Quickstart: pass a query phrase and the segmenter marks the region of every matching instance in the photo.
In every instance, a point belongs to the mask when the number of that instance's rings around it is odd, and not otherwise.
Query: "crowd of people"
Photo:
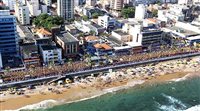
[[[76,72],[86,70],[93,68],[99,68],[97,67],[92,67],[87,64],[86,61],[76,61],[78,62],[73,62],[67,63],[59,66],[51,65],[53,66],[44,67],[40,67],[30,68],[24,71],[14,72],[7,72],[1,75],[2,78],[4,83],[13,82],[30,79],[39,78],[44,77],[57,75],[61,75],[72,72]],[[181,48],[173,48],[164,50],[156,51],[158,52],[142,53],[135,54],[116,56],[117,57],[112,57],[113,62],[108,64],[106,64],[103,66],[116,65],[131,62],[135,62],[148,60],[157,58],[166,57],[170,56],[183,54],[192,53],[200,51],[200,49],[198,48],[187,47],[183,47]],[[101,67],[103,67],[102,65]]]

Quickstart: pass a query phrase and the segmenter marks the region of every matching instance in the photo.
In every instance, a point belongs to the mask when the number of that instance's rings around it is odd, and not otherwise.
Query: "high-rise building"
[[[118,17],[121,16],[121,11],[123,7],[124,1],[125,0],[111,0],[110,4],[110,8],[112,12],[113,15]]]
[[[66,20],[73,19],[74,17],[74,0],[57,0],[57,14],[61,17],[62,17]]]
[[[111,0],[110,8],[113,10],[120,11],[122,10],[123,6],[123,4],[124,0]]]
[[[95,6],[97,2],[97,0],[86,0],[86,5],[91,6]]]
[[[52,0],[43,0],[43,3],[48,6],[51,6],[52,4]]]
[[[83,4],[84,0],[74,0],[74,6],[84,5]]]
[[[9,55],[9,56],[13,55],[17,55],[19,51],[18,39],[18,35],[16,29],[16,20],[15,16],[11,15],[10,14],[9,10],[0,10],[0,51],[2,55],[2,56]]]
[[[16,0],[3,0],[3,3],[7,6],[8,6],[10,10],[14,10],[14,7],[16,3]]]
[[[29,11],[31,16],[37,16],[41,14],[43,12],[40,10],[39,1],[37,0],[29,0],[27,1],[27,5],[29,9]]]
[[[26,25],[30,24],[29,10],[28,6],[23,5],[21,2],[17,2],[15,6],[15,15],[20,23],[23,25]]]
[[[145,5],[141,4],[140,3],[137,7],[136,5],[135,14],[135,18],[141,20],[142,20],[146,17],[147,13],[147,9]]]

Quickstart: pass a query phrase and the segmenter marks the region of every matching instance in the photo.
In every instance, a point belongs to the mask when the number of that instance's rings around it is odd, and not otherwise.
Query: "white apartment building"
[[[133,46],[136,45],[134,44],[141,45],[145,48],[146,48],[151,45],[154,45],[155,47],[160,45],[160,42],[162,38],[162,31],[158,28],[153,26],[151,21],[148,20],[144,20],[144,22],[148,22],[149,21],[149,23],[142,23],[140,22],[136,19],[129,19],[126,23],[125,22],[122,28],[122,32],[125,32],[132,36],[132,40],[129,42],[126,43]]]
[[[20,23],[23,25],[27,25],[31,23],[30,22],[29,10],[28,6],[23,5],[21,2],[17,2],[19,3],[16,3],[15,8],[15,15]]]
[[[136,5],[135,14],[135,18],[139,20],[142,20],[146,17],[147,13],[147,9],[145,5],[141,4],[140,3],[137,7]]]
[[[51,6],[52,4],[52,0],[43,0],[43,3],[48,6]]]
[[[86,0],[86,5],[89,6],[95,6],[97,2],[97,0]]]
[[[37,0],[29,0],[28,2],[27,0],[27,5],[29,9],[31,15],[33,16],[37,16],[41,14],[42,12],[39,8],[39,1]]]
[[[176,4],[177,5],[174,4],[172,5],[168,5],[169,7],[170,8],[166,10],[160,9],[158,11],[158,18],[159,20],[167,22],[171,20],[176,21],[183,21],[184,20],[184,16],[185,16],[182,11],[182,10],[188,8],[184,5],[180,5]]]
[[[61,17],[62,17],[66,20],[73,19],[74,17],[74,0],[57,0],[57,14]]]
[[[98,19],[98,25],[99,25],[107,29],[110,27],[111,27],[111,28],[115,26],[116,22],[116,19],[109,17],[111,16],[105,15],[103,16],[99,16]]]
[[[60,48],[55,47],[57,46],[46,45],[42,45],[44,46],[40,46],[40,52],[42,56],[43,63],[44,65],[48,65],[52,63],[56,64],[57,63],[62,63],[62,49]]]
[[[15,8],[16,0],[3,0],[3,3],[7,6],[8,6],[10,10],[14,10]]]
[[[15,6],[17,2],[20,2],[24,5],[26,1],[27,0],[2,0],[5,5],[9,7],[10,10],[15,10]]]

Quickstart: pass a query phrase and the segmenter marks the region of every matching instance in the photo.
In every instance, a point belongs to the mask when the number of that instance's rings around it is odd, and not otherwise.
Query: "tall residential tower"
[[[61,18],[62,16],[65,20],[69,20],[74,18],[74,0],[57,0],[57,13]]]

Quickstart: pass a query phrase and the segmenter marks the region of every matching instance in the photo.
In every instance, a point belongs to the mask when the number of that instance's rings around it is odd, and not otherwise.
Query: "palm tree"
[[[4,73],[8,74],[11,70],[11,68],[9,66],[5,68],[5,72]]]
[[[70,65],[71,67],[72,63],[72,58],[69,58],[68,61],[68,65]]]

